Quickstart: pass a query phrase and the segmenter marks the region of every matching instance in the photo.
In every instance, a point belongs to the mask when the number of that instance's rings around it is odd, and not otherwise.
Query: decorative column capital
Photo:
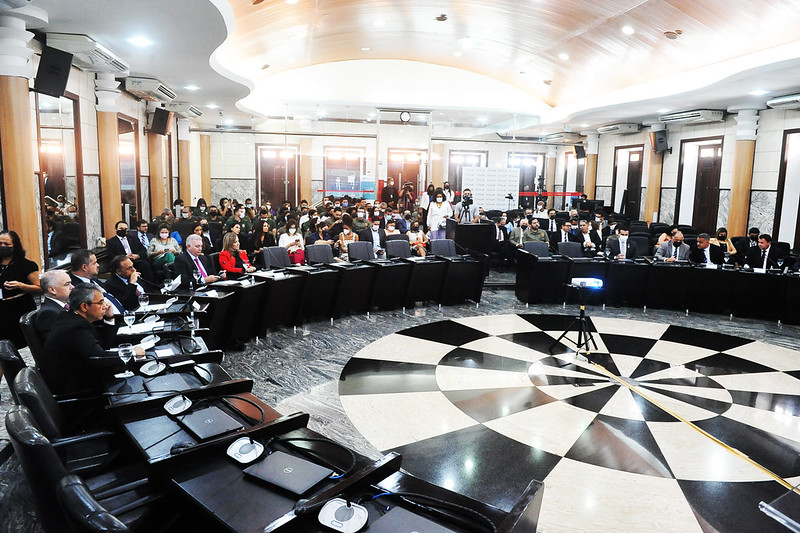
[[[586,135],[587,140],[586,143],[586,153],[590,155],[597,155],[599,151],[599,134],[595,133],[590,133]]]
[[[547,147],[546,158],[553,159],[557,158],[558,151],[557,147],[553,146],[549,146]]]
[[[735,117],[734,117],[737,123],[736,136],[736,140],[755,140],[757,137],[757,132],[759,116],[757,109],[741,109]]]
[[[26,26],[36,28],[47,26],[48,18],[46,11],[32,6],[25,6],[20,8],[7,10],[0,10],[0,66],[0,76],[22,77],[28,79],[33,78],[33,63],[31,59],[34,53],[34,49],[27,47],[28,43],[33,37],[33,33],[26,30]]]
[[[177,136],[178,140],[183,140],[188,141],[190,137],[190,123],[189,119],[181,118],[177,120]]]
[[[97,100],[96,109],[99,112],[106,112],[117,113],[117,100],[120,94],[119,86],[120,82],[116,81],[113,74],[102,72],[97,72],[95,82],[95,95]]]

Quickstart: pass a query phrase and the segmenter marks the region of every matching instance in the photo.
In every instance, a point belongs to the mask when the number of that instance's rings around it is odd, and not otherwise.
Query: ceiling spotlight
[[[385,21],[382,19],[376,19],[373,23],[374,26],[379,28],[384,26],[385,25]]]
[[[668,39],[672,40],[676,40],[679,36],[683,34],[683,30],[676,30],[672,31],[666,31],[664,32],[664,36]]]
[[[563,61],[568,61],[570,58],[569,54],[565,52],[562,52],[558,54],[559,59],[560,59]]]
[[[628,35],[632,35],[635,33],[635,29],[633,27],[629,25],[624,25],[621,30],[624,34]]]
[[[369,51],[372,49],[369,47],[363,47],[362,46],[361,51],[367,52],[365,51]]]
[[[756,96],[761,96],[769,93],[769,91],[765,90],[757,89],[759,90],[754,90],[748,93],[749,95]]]
[[[457,57],[461,57],[463,54],[463,53],[459,51],[456,51],[452,54]]]
[[[153,41],[143,36],[134,36],[136,37],[128,38],[128,42],[136,46],[140,47],[144,47],[152,45]]]
[[[190,91],[195,91],[199,90],[199,87],[195,85],[188,85],[183,87],[185,88],[183,89]]]
[[[480,116],[482,117],[478,117],[477,120],[479,123],[484,124],[488,123],[488,118],[484,116]]]
[[[210,109],[215,109],[219,108],[219,105],[212,103],[211,104],[207,104],[206,107]]]
[[[448,19],[447,15],[443,13],[436,17],[435,20],[442,22],[446,21]]]

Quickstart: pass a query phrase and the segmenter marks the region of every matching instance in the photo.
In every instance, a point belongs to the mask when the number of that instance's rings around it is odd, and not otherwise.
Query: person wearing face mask
[[[433,184],[429,184],[424,192],[420,198],[419,206],[426,211],[430,203],[434,202],[435,196],[435,192],[436,188]]]
[[[111,258],[120,255],[125,255],[133,262],[135,267],[147,281],[153,282],[153,271],[148,259],[147,248],[135,237],[128,234],[128,224],[124,221],[118,221],[115,225],[115,236],[107,239],[106,244],[108,254]]]
[[[66,216],[62,219],[65,224],[78,223],[78,211],[76,205],[69,205],[66,210]]]
[[[232,215],[232,211],[229,199],[224,197],[220,199],[219,206],[219,213],[222,217],[227,219]]]
[[[382,202],[386,204],[390,207],[396,207],[399,196],[397,187],[395,185],[395,181],[393,177],[389,177],[387,184],[381,191],[380,197]]]
[[[400,235],[401,233],[397,228],[397,223],[394,219],[387,221],[385,231],[386,236],[390,235]]]
[[[192,209],[188,206],[184,206],[181,210],[180,216],[182,217],[180,219],[182,222],[195,223],[198,219],[192,215]]]
[[[27,345],[19,325],[19,319],[24,314],[37,308],[33,295],[41,293],[38,265],[25,257],[25,251],[22,247],[20,239],[17,233],[13,231],[3,230],[0,234],[0,339],[6,339],[12,341],[18,349]]]
[[[639,253],[637,245],[635,241],[629,239],[630,232],[628,227],[623,225],[618,225],[617,230],[618,238],[611,240],[608,244],[608,256],[616,260],[633,259],[639,256]]]
[[[416,255],[420,257],[425,257],[427,253],[426,247],[428,242],[428,238],[422,230],[418,221],[415,221],[411,223],[407,236],[408,236],[412,254]]]
[[[536,207],[531,214],[535,218],[544,219],[548,219],[548,211],[545,206],[545,202],[541,200],[537,202]]]
[[[252,220],[255,216],[255,211],[253,206],[253,202],[251,198],[246,198],[245,201],[245,214],[248,218]]]
[[[455,199],[455,194],[450,185],[449,181],[445,181],[442,188],[445,197],[445,201],[446,201],[452,204]]]
[[[350,243],[357,242],[359,241],[359,237],[353,230],[352,225],[352,221],[346,219],[343,223],[343,227],[342,231],[339,235],[336,245],[339,251],[339,257],[344,261],[349,261],[348,247]]]
[[[384,257],[385,253],[386,233],[381,227],[381,219],[378,217],[373,217],[371,227],[359,233],[359,240],[372,243],[374,252],[376,257]]]
[[[199,236],[203,239],[203,252],[205,255],[209,255],[215,251],[213,247],[212,242],[209,225],[205,219],[202,219],[193,225],[192,233]]]
[[[398,228],[400,232],[404,234],[409,231],[412,220],[412,215],[410,210],[404,210],[402,217],[397,220]]]
[[[286,226],[286,232],[281,234],[278,245],[287,249],[292,264],[304,264],[304,244],[303,239],[298,230],[297,223],[294,219],[288,219]]]
[[[556,209],[549,209],[547,212],[547,220],[544,229],[550,233],[554,233],[558,231],[559,227],[558,221],[556,219]]]
[[[184,206],[184,202],[182,199],[178,198],[173,203],[172,209],[174,214],[177,218],[181,218],[181,212]]]
[[[470,189],[464,189],[462,193],[461,200],[453,208],[456,220],[461,224],[471,223],[477,214],[477,210],[476,210]]]
[[[53,258],[63,255],[68,251],[68,242],[62,231],[55,229],[55,225],[53,221],[47,219],[46,223],[47,229],[46,245],[48,257],[51,259],[51,266],[54,265]]]
[[[316,226],[320,220],[317,210],[311,207],[304,222],[300,223],[300,229],[302,234],[307,236],[315,231]]]
[[[449,202],[445,201],[445,195],[441,190],[437,190],[434,198],[434,202],[429,205],[427,217],[427,223],[429,230],[430,239],[441,239],[445,238],[445,233],[446,219],[453,216],[453,209]]]
[[[325,244],[333,246],[334,244],[334,240],[328,230],[328,225],[326,221],[322,221],[317,223],[315,232],[311,233],[306,239],[306,245],[319,244]]]
[[[719,246],[723,252],[728,251],[733,257],[737,252],[737,251],[733,244],[728,238],[728,232],[726,228],[722,227],[716,231],[716,237],[711,238],[710,242],[712,245]]]
[[[368,228],[369,226],[369,221],[367,217],[367,210],[363,207],[359,207],[356,212],[356,215],[353,219],[351,228],[355,232],[359,232]]]
[[[174,262],[177,256],[181,251],[180,245],[170,234],[170,229],[168,225],[163,224],[158,227],[158,236],[153,238],[150,242],[147,249],[147,255],[155,269],[160,269],[166,264],[170,264]]]
[[[203,217],[208,216],[208,208],[206,200],[203,198],[199,198],[196,206],[193,212],[193,217]]]
[[[513,228],[509,235],[508,240],[512,247],[521,248],[523,247],[523,243],[525,242],[524,237],[530,233],[528,220],[526,218],[522,218],[519,222],[518,226]]]
[[[246,210],[244,205],[237,206],[237,208],[233,216],[227,220],[225,228],[226,232],[229,231],[234,224],[239,224],[242,231],[245,235],[250,234],[252,230],[252,223],[249,217],[246,216]]]
[[[672,262],[684,260],[688,260],[690,251],[690,247],[683,242],[684,237],[682,231],[676,231],[673,236],[671,241],[666,242],[661,245],[656,252],[655,256],[667,262]]]

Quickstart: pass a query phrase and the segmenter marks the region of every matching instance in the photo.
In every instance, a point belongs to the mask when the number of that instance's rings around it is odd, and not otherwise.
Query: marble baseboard
[[[659,222],[672,225],[675,219],[675,214],[677,190],[673,188],[662,188],[661,193],[661,199],[659,209]]]
[[[777,203],[777,191],[752,191],[751,196],[748,227],[758,227],[761,233],[773,234],[774,216]]]

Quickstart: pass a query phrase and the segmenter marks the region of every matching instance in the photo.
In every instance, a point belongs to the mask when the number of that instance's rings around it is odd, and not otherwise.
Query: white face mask
[[[183,212],[182,215],[183,218],[187,218],[189,217],[189,213]]]
[[[69,218],[71,218],[73,219],[77,217],[77,213],[75,212],[72,212],[68,213]]]
[[[373,231],[379,231],[380,227],[379,225],[374,225],[373,227]]]
[[[289,228],[288,231],[289,234],[293,234],[296,233],[296,228]]]
[[[387,231],[389,232],[393,232],[395,228],[393,227],[395,226],[387,226]]]
[[[364,212],[358,212],[357,214],[358,218],[364,218],[365,214]]]
[[[165,239],[169,238],[169,234],[167,233],[161,233],[160,236],[161,239]]]
[[[619,237],[619,241],[621,245],[622,245],[626,244],[628,236],[626,235],[620,235]]]
[[[351,231],[350,229],[345,229],[343,230],[344,234],[349,235]]]

